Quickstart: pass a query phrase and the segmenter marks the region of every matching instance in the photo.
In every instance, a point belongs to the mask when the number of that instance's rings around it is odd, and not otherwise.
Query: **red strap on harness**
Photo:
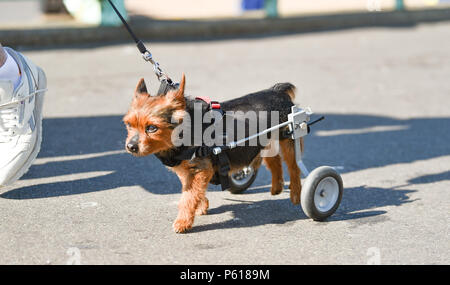
[[[220,103],[216,101],[212,101],[210,98],[205,96],[206,97],[196,97],[196,100],[201,100],[205,102],[211,106],[211,110],[212,109],[220,110],[221,108],[221,107]]]
[[[221,109],[220,103],[218,102],[212,102],[211,104],[211,108],[214,109]]]

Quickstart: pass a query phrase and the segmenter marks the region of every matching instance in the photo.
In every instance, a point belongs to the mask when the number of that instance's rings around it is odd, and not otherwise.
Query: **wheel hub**
[[[246,167],[245,167],[239,171],[231,175],[231,177],[233,181],[236,185],[243,185],[245,184],[252,178],[254,171],[253,167],[249,166],[248,166]]]
[[[327,212],[333,208],[338,199],[339,193],[339,186],[336,180],[332,177],[326,177],[321,180],[317,186],[315,195],[314,196],[314,202],[317,209],[321,212]]]

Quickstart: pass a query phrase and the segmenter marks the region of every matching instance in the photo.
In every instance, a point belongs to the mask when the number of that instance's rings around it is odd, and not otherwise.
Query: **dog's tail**
[[[283,93],[288,94],[292,101],[294,101],[295,97],[295,92],[296,88],[293,84],[289,83],[277,83],[271,88],[274,92],[279,93]]]

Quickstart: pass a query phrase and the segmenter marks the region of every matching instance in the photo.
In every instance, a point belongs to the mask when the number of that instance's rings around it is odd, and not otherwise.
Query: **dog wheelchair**
[[[219,161],[223,158],[225,150],[229,150],[261,136],[288,126],[289,130],[288,134],[294,141],[295,159],[301,171],[306,178],[303,182],[300,200],[301,206],[305,214],[310,218],[316,221],[323,221],[334,213],[339,206],[343,195],[343,182],[341,176],[334,168],[327,166],[321,166],[309,172],[302,160],[302,156],[300,143],[300,139],[310,133],[310,127],[316,123],[324,119],[324,116],[311,122],[309,117],[313,114],[310,108],[302,109],[294,105],[288,115],[288,120],[280,124],[276,125],[250,136],[237,141],[230,142],[222,146],[218,146],[212,147],[212,151],[208,148],[207,153],[202,156],[212,154]],[[230,174],[228,163],[224,162],[219,168],[210,183],[216,185],[221,184],[223,190],[227,190],[234,194],[240,194],[247,190],[252,184],[256,178],[258,172],[259,166],[255,168],[250,165],[246,166],[241,169]],[[168,90],[177,88],[177,84],[169,82],[163,78],[157,94],[165,94]],[[193,153],[189,153],[187,158],[191,157]]]
[[[325,118],[323,117],[309,123],[312,113],[310,109],[301,109],[296,106],[292,106],[291,112],[288,116],[288,121],[272,127],[254,135],[243,139],[239,141],[230,143],[224,147],[217,147],[213,149],[213,153],[217,155],[225,149],[231,149],[249,140],[267,133],[284,127],[289,125],[289,133],[295,144],[295,157],[301,171],[306,178],[303,184],[301,194],[301,205],[303,210],[307,216],[316,221],[323,221],[334,213],[337,209],[341,201],[343,193],[343,182],[341,176],[334,168],[327,166],[321,166],[309,172],[302,160],[302,155],[300,145],[300,139],[310,132],[310,127]],[[229,174],[229,191],[234,194],[240,194],[249,188],[256,178],[259,169],[251,166],[246,166],[239,170]]]
[[[339,173],[333,168],[329,166],[321,166],[309,172],[302,160],[302,156],[300,144],[300,139],[310,133],[310,127],[325,118],[321,117],[311,122],[310,118],[313,113],[310,108],[302,109],[293,105],[287,121],[269,128],[250,136],[237,141],[228,143],[223,146],[212,147],[212,154],[218,157],[226,150],[232,149],[249,141],[258,137],[288,126],[289,130],[288,134],[294,141],[295,159],[305,179],[302,188],[300,200],[301,206],[306,215],[310,218],[316,221],[323,221],[334,213],[339,206],[343,195],[343,181]],[[228,174],[229,167],[220,173],[220,166],[210,183],[216,185],[222,184],[222,190],[226,189],[234,194],[241,194],[247,190],[252,184],[256,178],[259,168],[248,165],[237,171]],[[176,84],[170,84],[166,80],[162,80],[157,94],[165,94],[169,90],[173,88],[177,88]]]

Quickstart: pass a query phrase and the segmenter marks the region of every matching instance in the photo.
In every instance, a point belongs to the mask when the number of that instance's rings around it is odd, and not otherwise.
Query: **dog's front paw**
[[[199,216],[202,215],[207,215],[207,210],[209,209],[205,208],[197,208],[195,214]]]
[[[282,180],[272,184],[271,191],[271,195],[276,195],[280,194],[283,190],[284,186],[284,180],[283,182]]]
[[[205,199],[201,201],[196,210],[195,214],[198,215],[206,215],[209,207],[209,202],[207,198],[205,198]]]
[[[178,219],[173,223],[173,228],[176,233],[183,233],[187,230],[192,228],[192,226],[193,222],[188,220],[184,220]]]

